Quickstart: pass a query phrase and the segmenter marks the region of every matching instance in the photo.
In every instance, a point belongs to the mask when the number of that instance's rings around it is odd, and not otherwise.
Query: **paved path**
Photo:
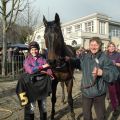
[[[17,81],[8,81],[4,82],[0,82],[0,120],[23,120],[23,108],[19,105],[19,101],[15,93],[15,89]],[[79,72],[75,72],[74,76],[75,76],[74,84],[73,89],[74,108],[74,109],[76,116],[76,120],[83,120],[82,115],[82,106],[80,90],[80,81],[81,73]],[[57,95],[56,111],[55,120],[70,120],[69,114],[68,107],[67,103],[63,105],[61,102],[61,88],[60,84],[58,84]],[[120,120],[120,115],[119,118],[114,118],[116,119],[111,118],[112,113],[111,111],[111,107],[109,105],[107,100],[106,99],[106,104],[107,110],[106,114],[107,116],[107,120]],[[49,96],[47,101],[48,115],[48,119],[50,118],[51,108],[51,101]],[[35,116],[35,120],[39,120],[39,115],[37,107],[36,106]],[[93,112],[94,120],[95,120],[95,113],[93,108]],[[2,119],[5,118],[7,119]]]

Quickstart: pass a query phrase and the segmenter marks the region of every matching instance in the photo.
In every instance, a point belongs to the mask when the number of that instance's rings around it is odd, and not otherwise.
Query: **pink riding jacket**
[[[45,59],[44,58],[40,56],[34,57],[30,54],[29,56],[28,54],[28,56],[25,60],[23,65],[26,73],[33,74],[36,72],[38,72],[40,67],[45,64],[47,63]],[[52,74],[52,73],[51,69],[49,69],[47,70],[48,74]]]

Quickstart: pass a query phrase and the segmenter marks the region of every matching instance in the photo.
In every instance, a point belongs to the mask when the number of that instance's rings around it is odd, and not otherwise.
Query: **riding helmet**
[[[32,41],[29,45],[29,50],[31,50],[33,48],[37,48],[39,50],[40,49],[39,45],[36,41]]]

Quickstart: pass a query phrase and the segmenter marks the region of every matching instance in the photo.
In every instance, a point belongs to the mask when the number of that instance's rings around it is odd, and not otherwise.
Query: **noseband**
[[[66,62],[64,57],[58,57],[57,59],[49,60],[48,58],[48,63],[51,65],[52,69],[59,71],[64,71],[62,70],[66,68]]]

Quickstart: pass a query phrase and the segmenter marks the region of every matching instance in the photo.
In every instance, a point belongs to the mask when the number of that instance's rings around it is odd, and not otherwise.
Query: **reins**
[[[54,76],[51,74],[50,74],[47,72],[43,70],[42,69],[41,73],[45,74],[49,76],[50,76],[50,78],[54,79]]]
[[[98,77],[95,77],[92,82],[92,83],[88,85],[83,85],[85,86],[81,85],[81,89],[87,89],[94,86],[96,84],[97,78]],[[98,69],[99,65],[99,60],[100,54],[97,59],[96,57],[95,60],[96,66]]]

